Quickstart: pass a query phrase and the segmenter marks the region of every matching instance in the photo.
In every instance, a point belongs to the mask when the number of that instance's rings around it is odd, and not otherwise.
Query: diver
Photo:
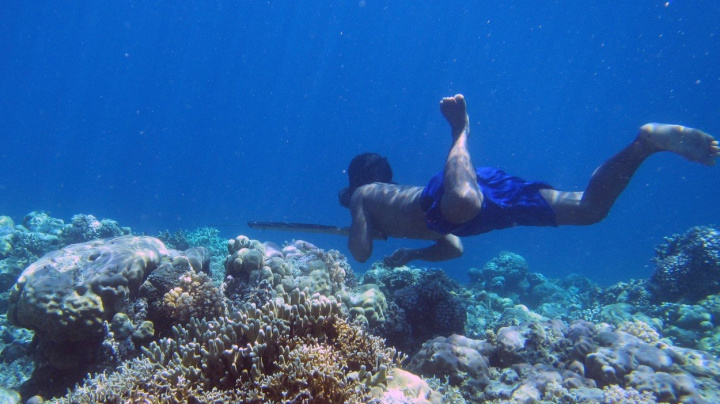
[[[339,203],[350,210],[352,220],[348,240],[349,249],[356,261],[365,262],[372,254],[374,238],[407,238],[435,241],[426,248],[400,248],[384,259],[387,266],[398,267],[414,260],[441,261],[462,256],[463,248],[460,238],[514,226],[591,225],[604,218],[639,166],[652,154],[663,151],[673,152],[691,161],[712,167],[720,153],[718,142],[712,136],[699,130],[678,125],[651,123],[643,125],[634,141],[595,170],[585,191],[558,191],[545,182],[526,181],[495,168],[474,168],[467,146],[470,131],[465,99],[460,94],[440,100],[440,110],[451,126],[452,144],[442,171],[434,176],[425,187],[399,185],[392,182],[392,170],[386,158],[374,153],[365,153],[355,157],[348,168],[349,186],[339,192]]]

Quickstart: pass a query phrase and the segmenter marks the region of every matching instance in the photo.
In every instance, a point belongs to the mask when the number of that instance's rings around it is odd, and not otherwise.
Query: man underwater
[[[639,166],[652,154],[663,151],[672,152],[692,161],[712,167],[720,153],[718,142],[711,136],[699,130],[678,125],[652,123],[643,125],[634,141],[595,170],[584,192],[558,191],[544,182],[528,181],[507,174],[495,168],[474,168],[468,149],[469,125],[464,96],[458,95],[441,99],[440,110],[451,126],[452,144],[442,172],[434,176],[425,187],[398,185],[392,182],[392,171],[386,159],[374,153],[360,154],[353,159],[348,170],[350,185],[339,192],[339,204],[350,209],[352,219],[348,242],[353,258],[364,263],[373,253],[373,236],[434,240],[434,245],[419,249],[401,248],[385,258],[386,264],[393,267],[402,266],[413,260],[440,261],[456,258],[462,255],[463,247],[459,237],[474,235],[514,226],[591,225],[606,217],[611,207]]]

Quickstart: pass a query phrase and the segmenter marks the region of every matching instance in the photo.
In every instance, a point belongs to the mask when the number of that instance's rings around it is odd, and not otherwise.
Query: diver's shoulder
[[[423,187],[414,186],[408,185],[402,185],[391,183],[386,183],[376,182],[361,186],[357,190],[361,194],[368,194],[380,192],[405,192],[417,190],[422,190]]]
[[[361,202],[365,206],[398,206],[412,204],[415,199],[419,199],[423,189],[422,187],[384,183],[372,183],[359,187],[353,195],[353,199],[357,203]]]

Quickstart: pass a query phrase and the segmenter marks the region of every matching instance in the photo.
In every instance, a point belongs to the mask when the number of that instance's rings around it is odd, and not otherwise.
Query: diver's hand
[[[405,265],[409,262],[415,259],[416,251],[415,249],[407,248],[399,248],[389,256],[386,256],[383,261],[385,265],[391,268],[401,267]]]

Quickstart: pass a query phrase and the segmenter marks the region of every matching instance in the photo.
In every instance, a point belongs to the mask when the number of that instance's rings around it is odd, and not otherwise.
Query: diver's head
[[[375,182],[392,183],[392,170],[386,158],[376,153],[363,153],[353,158],[347,171],[349,178],[349,186],[340,190],[338,194],[339,203],[345,207],[349,207],[350,200],[355,190],[361,186]]]

